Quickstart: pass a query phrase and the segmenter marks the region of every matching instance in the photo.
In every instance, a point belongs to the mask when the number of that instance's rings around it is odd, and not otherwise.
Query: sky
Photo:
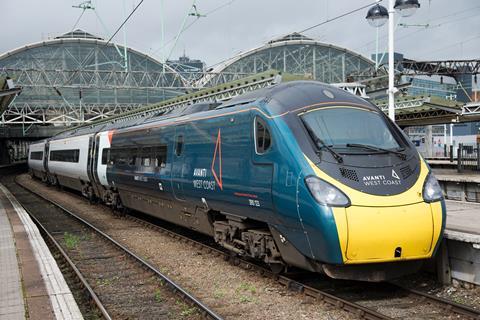
[[[302,30],[344,13],[375,2],[374,0],[198,0],[144,0],[125,25],[126,42],[128,46],[148,54],[160,60],[167,58],[176,59],[185,52],[190,58],[204,60],[209,67],[237,54],[259,46],[274,38]],[[82,9],[71,7],[80,4],[82,0],[0,0],[3,30],[0,43],[0,54],[28,44],[48,39],[70,31],[75,27],[108,39],[141,0],[91,0],[95,10],[86,10],[78,22]],[[402,18],[397,14],[396,21],[409,26],[396,26],[395,51],[404,53],[406,58],[418,60],[466,59],[480,58],[480,0],[420,0],[421,7],[412,17]],[[322,42],[347,48],[368,57],[375,52],[376,29],[370,26],[365,19],[367,8],[309,31],[305,35]],[[387,24],[379,29],[379,53],[387,49]],[[121,44],[125,41],[121,30],[112,41]],[[192,4],[196,6],[200,18],[187,14],[194,11]],[[179,34],[182,25],[190,27]],[[380,4],[387,6],[389,1],[383,0]]]

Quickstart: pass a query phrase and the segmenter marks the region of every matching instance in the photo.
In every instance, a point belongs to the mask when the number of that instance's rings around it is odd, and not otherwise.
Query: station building
[[[186,83],[176,70],[143,53],[130,48],[126,48],[81,30],[75,30],[52,39],[27,45],[0,55],[0,73],[13,79],[22,89],[22,94],[15,99],[7,110],[2,110],[2,125],[13,125],[11,136],[21,136],[41,137],[51,135],[54,131],[45,130],[42,126],[51,126],[60,127],[78,124],[106,117],[183,94]],[[26,126],[19,132],[18,126]]]
[[[23,92],[7,105],[0,106],[0,153],[9,156],[11,162],[23,159],[26,154],[26,144],[30,140],[48,137],[70,126],[104,118],[140,107],[184,94],[189,82],[185,74],[181,74],[174,68],[167,64],[163,64],[152,57],[136,50],[113,43],[82,30],[75,30],[51,39],[23,46],[0,55],[0,77],[12,79]],[[6,162],[5,155],[0,162]]]
[[[345,83],[351,73],[359,73],[374,66],[374,62],[370,59],[345,48],[317,41],[298,33],[293,33],[270,41],[265,44],[237,55],[215,66],[211,71],[211,75],[207,75],[199,82],[203,85],[216,84],[220,82],[217,75],[222,74],[236,74],[251,75],[273,69],[286,73],[297,75],[327,83]]]

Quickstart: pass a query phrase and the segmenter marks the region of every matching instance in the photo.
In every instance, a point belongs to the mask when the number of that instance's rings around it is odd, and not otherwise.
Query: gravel
[[[396,282],[408,288],[414,289],[459,303],[467,305],[475,309],[480,310],[480,287],[470,283],[461,282],[457,280],[453,279],[451,285],[443,286],[435,281],[434,275],[423,272],[425,273],[420,273],[399,279]]]
[[[161,271],[185,288],[226,319],[356,319],[356,316],[328,305],[289,291],[272,279],[262,277],[257,273],[234,266],[213,254],[204,252],[189,245],[179,242],[172,238],[157,231],[150,230],[132,221],[115,217],[107,207],[100,205],[90,205],[87,200],[73,193],[63,192],[32,179],[27,175],[20,175],[18,181],[28,187],[37,190],[41,190],[42,194],[92,222],[114,238],[131,249],[135,253],[149,261]]]

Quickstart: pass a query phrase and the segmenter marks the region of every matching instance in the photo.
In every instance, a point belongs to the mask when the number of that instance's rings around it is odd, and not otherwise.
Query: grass
[[[255,300],[252,296],[257,291],[254,285],[244,282],[239,285],[236,289],[236,293],[239,297],[240,302],[243,303],[247,303],[252,302]]]
[[[120,277],[116,276],[110,279],[107,278],[103,279],[97,279],[96,283],[100,286],[107,286],[111,285],[114,281],[118,280],[119,278]]]
[[[163,287],[165,284],[164,280],[156,276],[152,276],[150,279],[154,284],[158,284],[159,286]]]
[[[225,294],[222,290],[218,289],[214,291],[213,296],[216,299],[220,299],[224,297],[225,295]]]
[[[65,232],[64,235],[64,239],[67,249],[71,250],[76,248],[80,240],[80,239],[81,238],[76,235],[71,234],[67,232]]]
[[[180,314],[183,317],[188,317],[195,314],[197,311],[198,310],[194,307],[191,307],[184,302],[179,300],[177,300],[176,303],[181,309]]]
[[[96,281],[97,285],[102,286],[109,286],[112,282],[112,280],[110,279],[99,279]]]
[[[242,283],[237,287],[236,291],[237,293],[244,292],[248,292],[252,294],[254,294],[256,293],[256,289],[254,285],[247,283]]]
[[[245,303],[252,302],[253,300],[253,298],[249,296],[243,295],[240,296],[240,301],[241,303]]]
[[[161,293],[161,290],[160,289],[156,289],[155,293],[154,294],[154,298],[157,303],[159,303],[163,301],[163,297]]]
[[[194,307],[190,307],[186,306],[181,312],[180,315],[183,317],[188,317],[196,313],[197,309]]]

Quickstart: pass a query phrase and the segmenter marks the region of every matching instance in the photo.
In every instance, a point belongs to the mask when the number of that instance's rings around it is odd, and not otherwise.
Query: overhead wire
[[[208,16],[225,7],[232,4],[232,3],[236,1],[237,0],[231,0],[211,10],[204,14],[204,16]],[[176,36],[170,39],[157,49],[153,50],[151,54],[153,55],[157,53],[161,50],[163,49],[169,44],[176,39]],[[195,20],[194,20],[183,28],[182,30],[181,28],[181,33],[185,32],[186,31],[196,23],[200,18],[198,15]]]
[[[190,15],[189,11],[195,6],[196,0],[193,0],[192,4],[189,8],[184,18],[177,34],[173,45],[168,55],[165,60],[166,61],[161,61],[164,63],[170,59],[171,54],[172,54],[175,47],[181,34],[183,33],[183,29],[185,26],[185,24],[189,15]],[[197,21],[199,17],[197,15]]]
[[[106,43],[107,44],[110,42],[121,29],[135,12],[140,6],[144,1],[145,0],[141,0],[135,7],[122,23],[112,35],[108,40]]]
[[[453,47],[457,45],[462,45],[478,38],[480,38],[480,34],[478,34],[474,36],[458,42],[441,47],[433,50],[426,51],[425,50],[423,54],[428,54],[432,52],[436,52],[441,51],[448,48]],[[422,52],[421,50],[420,52]]]
[[[232,4],[232,3],[236,1],[237,0],[230,0],[230,1],[211,10],[204,14],[207,16],[227,6]]]
[[[76,21],[74,25],[71,30],[73,32],[77,26],[86,10],[84,7],[80,15]]]
[[[469,12],[476,9],[480,8],[480,6],[475,6],[470,8],[457,11],[446,15],[431,19],[429,22],[440,20],[453,16],[457,16],[466,12]],[[409,38],[410,36],[423,31],[429,30],[430,27],[419,29],[396,38],[395,39],[396,42]],[[478,13],[471,14],[472,15],[449,21],[442,22],[434,27],[441,27],[455,22],[461,20],[465,19],[469,19],[473,17],[478,16]],[[367,42],[362,45],[358,47],[354,48],[355,51],[368,46],[375,42],[375,40]],[[380,40],[386,39],[389,35],[384,35],[380,37]]]
[[[382,2],[384,0],[377,0],[379,1],[375,1],[368,4],[352,10],[348,11],[329,19],[328,18],[325,20],[312,26],[306,28],[296,32],[299,33],[303,33],[311,30],[318,27],[334,21],[357,12],[371,6]],[[231,59],[229,58],[220,61],[210,66],[210,68],[214,67],[223,63]]]
[[[297,32],[299,33],[303,33],[318,27],[326,24],[344,17],[357,12],[371,6],[381,2],[382,0],[378,1],[376,1],[363,6],[358,8],[344,13],[334,17],[330,19],[328,19],[320,23],[319,23],[307,28]]]

